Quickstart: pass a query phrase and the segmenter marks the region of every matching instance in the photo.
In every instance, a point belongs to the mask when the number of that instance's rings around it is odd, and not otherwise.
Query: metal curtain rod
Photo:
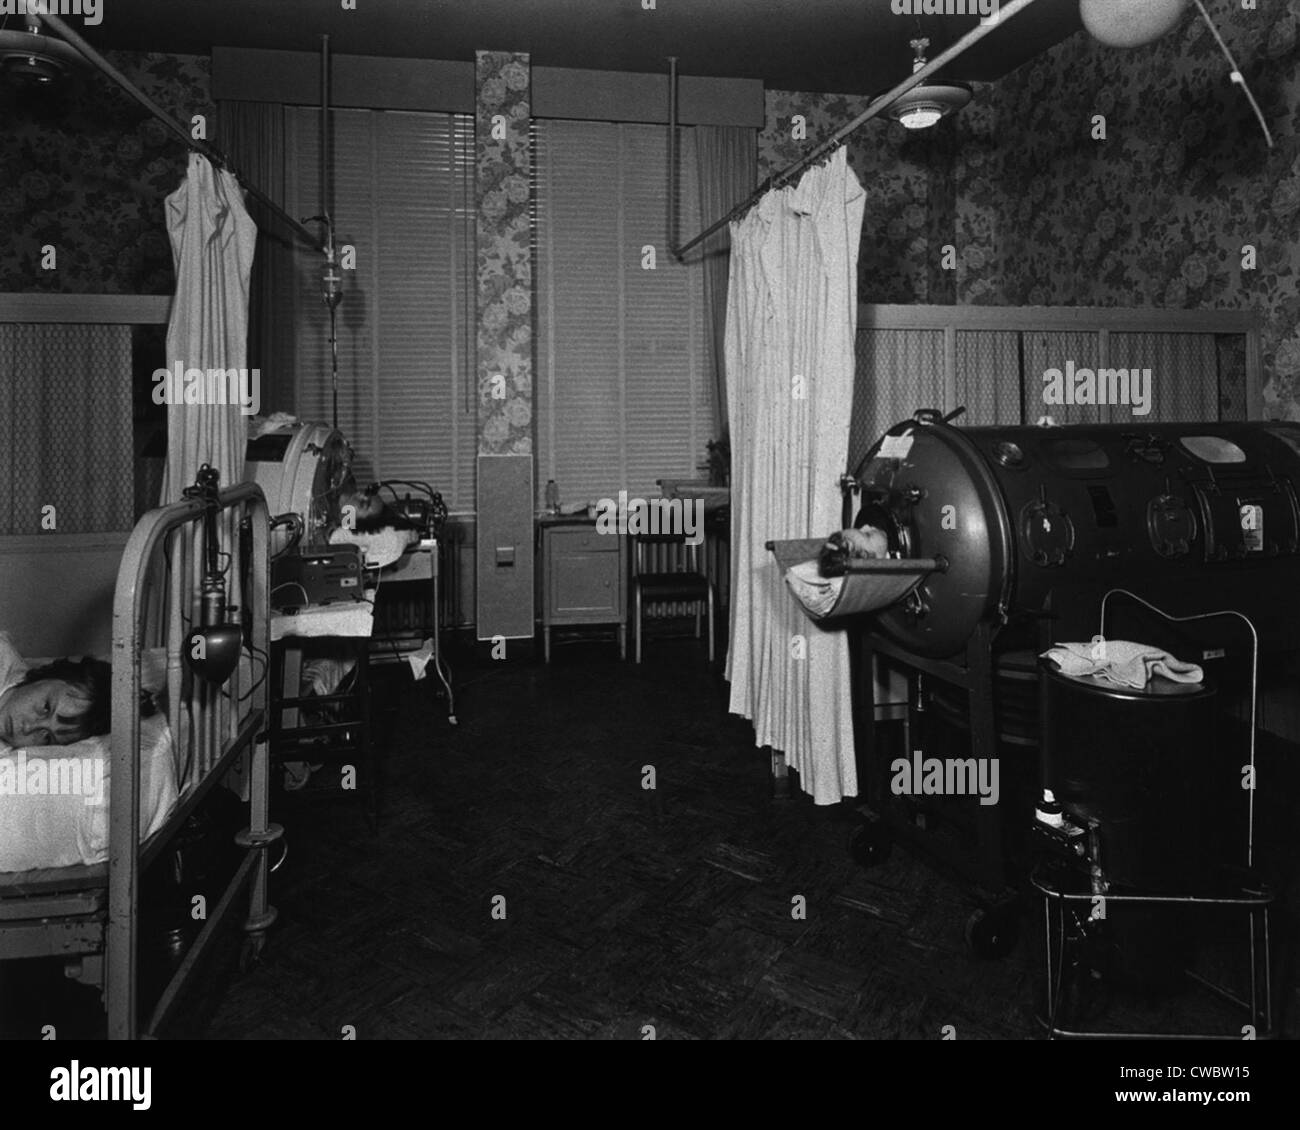
[[[745,200],[689,241],[673,251],[677,258],[752,208],[767,192],[784,184],[805,168],[819,160],[841,143],[844,138],[878,115],[900,97],[928,78],[1009,19],[1033,4],[1037,0],[1013,0],[1001,7],[996,20],[978,24],[964,36],[920,69],[912,73],[890,90],[870,103],[868,108],[797,162],[769,178]]]
[[[137,87],[92,47],[60,17],[42,11],[38,17],[75,48],[93,65],[138,102],[191,149],[199,153],[215,164],[232,173],[247,192],[277,216],[314,249],[323,252],[324,247],[316,236],[301,223],[292,217],[278,204],[244,177],[224,154],[206,142],[192,137],[182,125]]]

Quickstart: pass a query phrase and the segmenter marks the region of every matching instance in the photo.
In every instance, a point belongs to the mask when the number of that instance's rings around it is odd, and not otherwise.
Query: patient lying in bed
[[[111,712],[111,668],[107,663],[92,659],[75,660],[63,659],[29,671],[5,634],[0,633],[0,748],[25,749],[67,745],[108,732]]]
[[[111,667],[97,659],[61,660],[29,670],[7,636],[0,632],[0,873],[101,863],[108,855],[109,770],[108,735],[111,719]],[[143,837],[153,833],[164,821],[178,799],[171,735],[165,719],[146,701],[140,735],[140,820]]]

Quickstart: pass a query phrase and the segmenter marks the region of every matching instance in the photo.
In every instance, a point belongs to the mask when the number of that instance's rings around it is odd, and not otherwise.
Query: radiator
[[[385,584],[381,576],[379,595],[375,605],[373,636],[377,639],[392,637],[422,637],[427,635],[431,625],[429,604],[431,590],[428,581],[412,581]],[[459,626],[460,580],[457,564],[457,531],[449,526],[446,537],[439,544],[439,622],[444,629]]]

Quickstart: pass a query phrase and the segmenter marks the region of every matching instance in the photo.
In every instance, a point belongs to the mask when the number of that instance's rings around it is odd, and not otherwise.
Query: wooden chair
[[[715,600],[712,582],[702,567],[702,544],[691,544],[684,534],[632,534],[632,575],[631,580],[635,634],[635,663],[641,663],[642,650],[643,608],[647,602],[693,604],[695,608],[695,636],[700,637],[702,615],[707,610],[709,662],[713,663],[715,652]]]

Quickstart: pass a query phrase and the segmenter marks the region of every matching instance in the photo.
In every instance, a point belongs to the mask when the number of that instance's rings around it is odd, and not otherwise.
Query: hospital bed
[[[265,741],[267,695],[269,518],[262,488],[248,481],[220,491],[212,474],[204,488],[190,488],[184,501],[148,512],[136,525],[123,552],[113,602],[111,735],[98,741],[108,779],[105,812],[87,814],[84,824],[67,830],[82,862],[0,873],[0,959],[62,957],[68,975],[101,990],[110,1039],[156,1036],[208,954],[222,924],[243,909],[243,961],[255,958],[276,915],[268,903],[267,849],[282,833],[268,822],[268,760]],[[247,806],[247,825],[237,836],[240,862],[223,890],[208,902],[202,928],[156,1001],[141,1003],[139,962],[142,877],[216,785],[236,781]],[[165,705],[157,718],[141,718],[141,689],[151,683]],[[230,668],[221,682],[196,653],[212,658],[224,649]],[[81,742],[60,752],[95,756]],[[207,554],[214,534],[220,542],[220,555]],[[204,633],[205,647],[196,647],[194,632]],[[215,583],[209,564],[223,563]],[[4,803],[15,798],[0,797],[0,823],[4,823]],[[214,600],[214,583],[222,588],[222,601]]]

